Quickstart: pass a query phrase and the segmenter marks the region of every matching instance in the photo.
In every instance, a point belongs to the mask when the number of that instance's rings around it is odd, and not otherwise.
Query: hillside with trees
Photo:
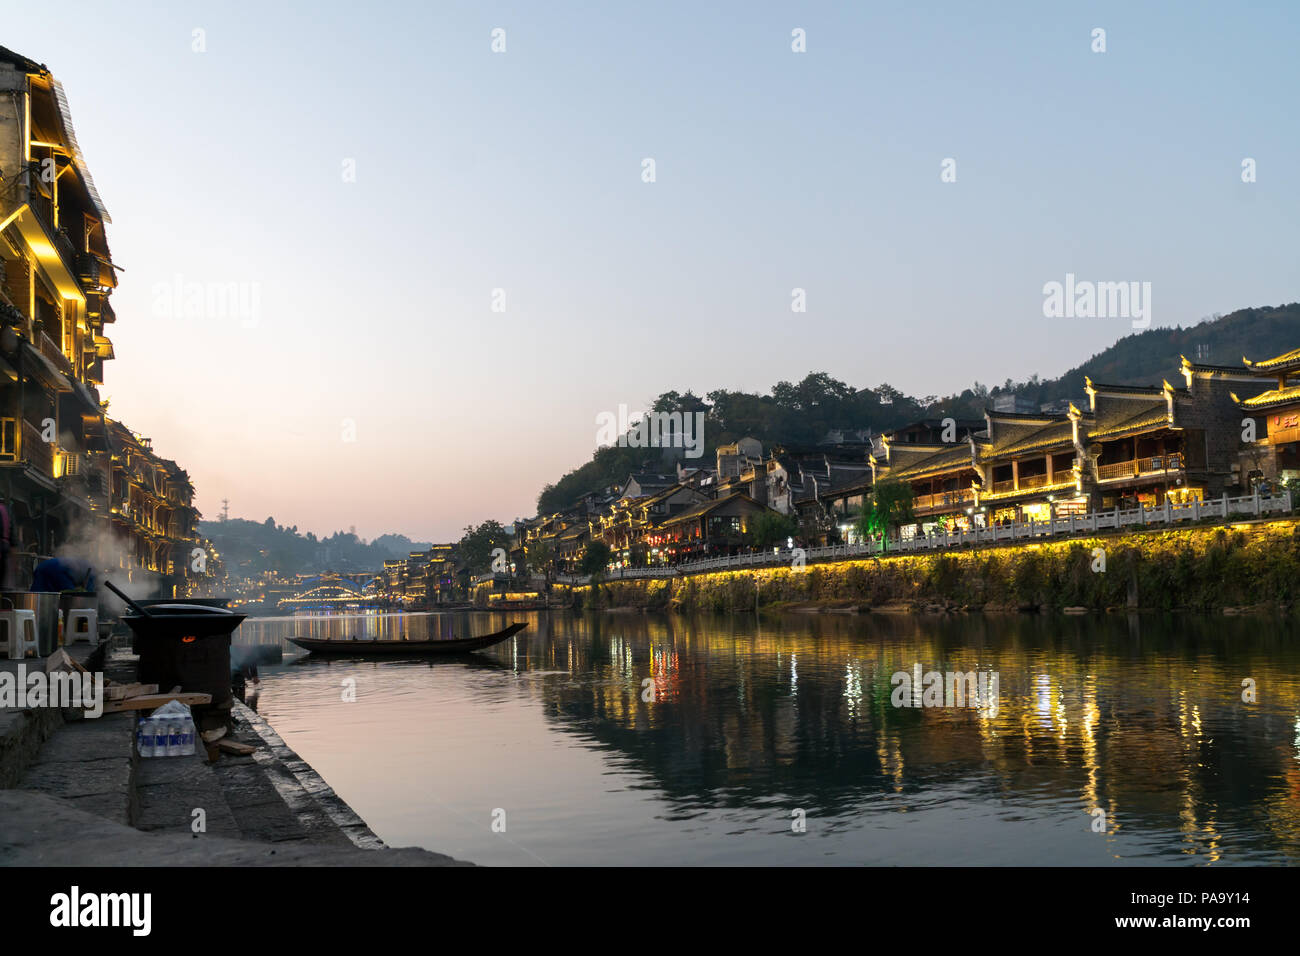
[[[1182,354],[1195,361],[1240,367],[1242,357],[1269,357],[1300,347],[1300,302],[1280,306],[1242,309],[1225,316],[1215,316],[1189,327],[1152,328],[1128,336],[1057,378],[1042,380],[1036,373],[1023,381],[988,387],[978,382],[950,395],[909,396],[887,384],[857,388],[821,372],[811,373],[798,383],[778,382],[766,395],[717,389],[702,399],[691,392],[665,391],[652,405],[650,411],[705,411],[703,463],[710,461],[717,447],[749,435],[765,445],[806,446],[818,443],[833,431],[849,432],[870,429],[874,434],[926,417],[978,418],[1002,395],[1018,395],[1038,405],[1065,399],[1083,403],[1085,376],[1104,384],[1157,385],[1164,379],[1182,385],[1176,376]],[[604,446],[595,452],[592,459],[543,489],[538,498],[538,513],[549,514],[564,509],[584,496],[621,483],[633,471],[671,471],[682,450]]]
[[[269,517],[263,522],[235,518],[200,522],[199,534],[212,541],[228,573],[236,577],[255,577],[268,571],[290,574],[330,571],[374,571],[382,567],[383,561],[406,557],[409,552],[428,549],[431,545],[426,542],[415,542],[399,534],[385,534],[368,543],[356,535],[355,530],[341,531],[320,539],[312,532],[300,534],[296,525],[286,528]]]

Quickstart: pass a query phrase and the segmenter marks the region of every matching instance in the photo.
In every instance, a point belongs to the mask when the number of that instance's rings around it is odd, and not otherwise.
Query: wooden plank
[[[228,738],[221,738],[217,743],[218,748],[224,752],[236,755],[244,756],[254,754],[256,747]]]
[[[105,689],[109,701],[120,700],[138,696],[155,695],[159,692],[158,684],[148,684],[133,683],[129,684],[108,684]]]
[[[155,709],[170,701],[175,700],[190,706],[209,704],[212,700],[211,695],[199,693],[180,693],[178,694],[158,694],[144,695],[117,701],[110,701],[105,703],[104,708],[105,713],[136,710]]]

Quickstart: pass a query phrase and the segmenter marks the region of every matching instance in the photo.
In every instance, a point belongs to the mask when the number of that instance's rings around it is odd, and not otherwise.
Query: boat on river
[[[462,654],[487,648],[506,640],[524,629],[527,623],[514,623],[501,631],[477,637],[423,640],[387,639],[350,639],[288,638],[295,644],[313,654],[358,657],[385,656],[421,656],[443,654]]]

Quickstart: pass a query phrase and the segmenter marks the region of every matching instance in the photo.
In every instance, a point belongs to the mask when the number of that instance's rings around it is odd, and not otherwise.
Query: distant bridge
[[[296,596],[280,599],[279,606],[300,607],[373,607],[377,605],[372,595],[368,594],[357,582],[341,575],[327,573],[305,580]]]

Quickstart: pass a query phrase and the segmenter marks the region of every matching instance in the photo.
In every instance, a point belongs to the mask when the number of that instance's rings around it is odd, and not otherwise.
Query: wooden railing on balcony
[[[1135,459],[1129,461],[1100,465],[1097,469],[1099,480],[1109,480],[1119,478],[1136,476],[1137,472]]]
[[[70,363],[60,347],[43,331],[38,336],[38,345],[40,353],[54,364],[64,374],[71,374],[72,368]]]
[[[1045,473],[1040,475],[1021,476],[1019,480],[1019,489],[1024,490],[1030,490],[1046,486],[1049,482],[1048,477]]]
[[[973,490],[968,488],[927,495],[921,495],[914,498],[913,507],[920,510],[956,506],[973,500]]]
[[[1178,471],[1184,468],[1184,458],[1179,452],[1166,455],[1151,456],[1098,466],[1098,478],[1103,481],[1152,474],[1162,474],[1166,471]]]
[[[1168,471],[1177,471],[1185,468],[1183,456],[1178,453],[1159,456],[1155,456],[1138,459],[1140,474],[1161,473]]]
[[[27,421],[23,421],[22,457],[30,466],[43,475],[50,477],[54,477],[54,457],[55,449],[53,443],[44,441],[40,429]]]

